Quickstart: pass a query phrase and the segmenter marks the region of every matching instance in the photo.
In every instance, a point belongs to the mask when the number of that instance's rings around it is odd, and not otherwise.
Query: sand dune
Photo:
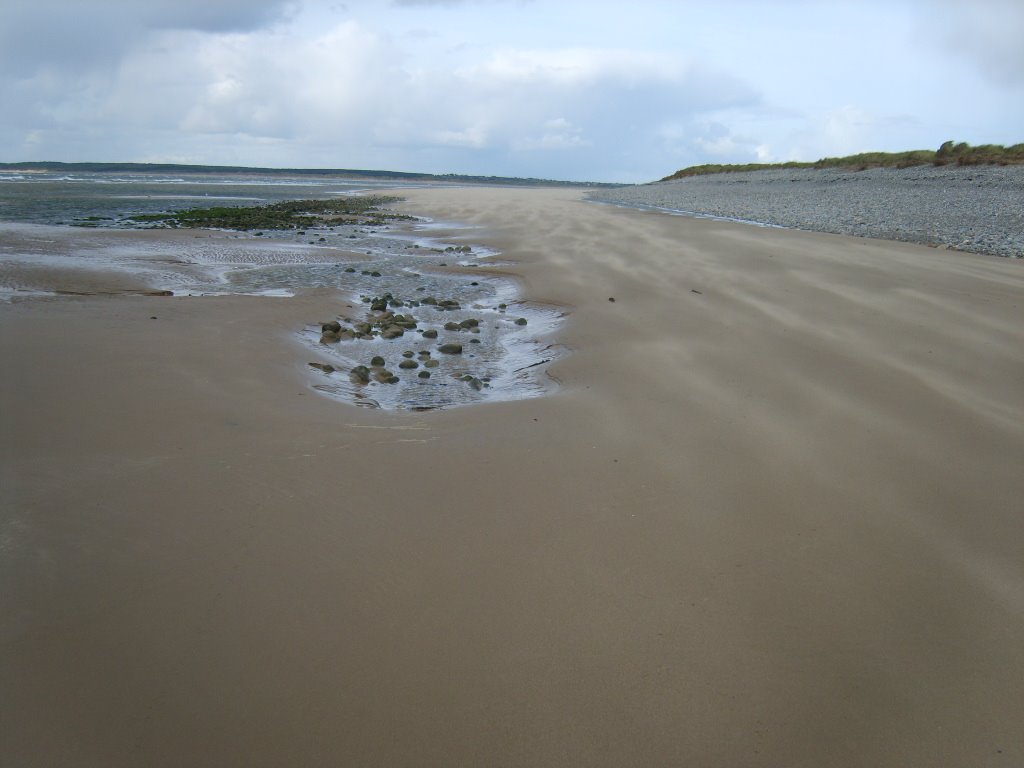
[[[688,219],[585,203],[573,190],[429,189],[408,191],[407,210],[479,227],[451,234],[501,250],[530,299],[565,307],[570,314],[557,340],[572,350],[549,369],[561,385],[551,397],[416,414],[363,410],[315,394],[295,330],[336,312],[338,297],[322,290],[286,300],[250,298],[77,297],[0,305],[4,530],[0,763],[7,765],[401,765],[1012,766],[1024,763],[1024,472],[1024,274],[1020,262],[904,244]]]

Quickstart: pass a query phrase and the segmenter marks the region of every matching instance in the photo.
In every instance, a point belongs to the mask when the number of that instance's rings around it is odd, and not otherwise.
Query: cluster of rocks
[[[419,329],[419,320],[413,314],[396,312],[396,308],[431,307],[438,311],[461,310],[462,306],[458,301],[427,296],[417,300],[400,299],[388,292],[380,296],[362,297],[363,302],[369,305],[365,320],[357,322],[346,318],[326,322],[321,325],[320,343],[328,345],[344,341],[380,339],[389,340],[400,338],[410,331],[416,331],[424,339],[435,340],[439,335],[438,329]],[[358,386],[373,383],[398,384],[401,380],[399,374],[415,372],[418,379],[427,380],[441,363],[430,350],[422,349],[417,352],[407,349],[401,353],[401,359],[397,361],[397,372],[391,369],[384,355],[375,355],[367,363],[354,366],[348,371],[350,380]],[[442,326],[446,332],[471,334],[470,344],[479,344],[480,340],[474,336],[481,334],[481,320],[471,317],[458,321],[448,321]],[[459,371],[452,376],[477,391],[489,387],[490,378]],[[447,341],[438,345],[435,351],[441,355],[456,356],[463,354],[463,343]],[[331,364],[314,362],[310,366],[329,374],[340,370]],[[508,306],[501,303],[499,308],[503,313]],[[525,326],[526,320],[521,318],[516,323]]]

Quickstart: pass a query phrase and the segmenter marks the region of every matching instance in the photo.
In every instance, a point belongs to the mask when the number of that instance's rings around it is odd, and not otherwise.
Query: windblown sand
[[[472,189],[409,191],[408,211],[480,226],[462,236],[501,249],[529,299],[563,305],[570,313],[558,340],[573,350],[549,369],[562,385],[551,397],[415,414],[363,410],[317,395],[295,330],[338,312],[339,298],[322,290],[291,299],[92,296],[0,304],[2,424],[2,615],[0,619],[0,764],[14,766],[513,765],[526,766],[1020,766],[1024,757],[1024,264],[909,245],[689,219],[583,203],[574,190]]]

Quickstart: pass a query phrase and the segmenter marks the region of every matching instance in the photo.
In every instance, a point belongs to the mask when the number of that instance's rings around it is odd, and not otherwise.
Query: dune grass
[[[1001,165],[1024,164],[1024,144],[1016,144],[1008,147],[990,144],[974,146],[961,142],[946,141],[936,150],[914,150],[894,153],[880,152],[870,152],[841,157],[828,157],[812,162],[759,163],[741,164],[705,164],[684,168],[659,181],[670,181],[692,176],[722,173],[767,170],[808,168],[819,169],[836,168],[856,171],[882,167],[904,168],[926,165],[942,166],[947,165]]]

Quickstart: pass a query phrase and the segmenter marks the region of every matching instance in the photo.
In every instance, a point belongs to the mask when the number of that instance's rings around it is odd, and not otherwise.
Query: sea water
[[[524,301],[514,280],[496,273],[502,255],[472,242],[472,227],[420,218],[385,226],[345,225],[314,227],[302,231],[243,233],[208,238],[201,230],[187,230],[191,238],[131,240],[103,235],[110,230],[142,227],[129,217],[197,207],[252,205],[362,193],[400,195],[402,186],[420,186],[325,177],[135,173],[0,173],[0,226],[19,232],[20,249],[0,251],[0,282],[18,270],[3,270],[3,264],[127,271],[156,290],[170,291],[176,296],[253,295],[284,298],[311,288],[335,289],[341,293],[336,315],[318,319],[347,325],[368,320],[369,299],[389,293],[406,304],[428,297],[457,300],[461,308],[447,311],[431,305],[395,308],[395,312],[414,315],[419,326],[396,339],[357,339],[322,345],[320,324],[295,329],[314,361],[332,365],[333,373],[310,367],[310,385],[326,395],[363,406],[391,409],[422,410],[538,396],[554,386],[546,367],[563,352],[552,340],[565,312],[557,308]],[[376,354],[385,358],[387,369],[398,376],[398,384],[362,383],[348,374],[354,366],[367,365]],[[45,295],[32,286],[0,285],[0,293],[9,300]],[[477,332],[444,330],[444,324],[478,320]],[[412,352],[419,367],[410,371],[398,368],[403,352]],[[462,344],[462,355],[445,355],[437,349],[447,341]],[[76,226],[92,230],[89,238],[75,238]],[[422,338],[424,330],[437,330],[437,339]],[[439,363],[427,369],[423,352]],[[54,249],[54,239],[68,245]]]

